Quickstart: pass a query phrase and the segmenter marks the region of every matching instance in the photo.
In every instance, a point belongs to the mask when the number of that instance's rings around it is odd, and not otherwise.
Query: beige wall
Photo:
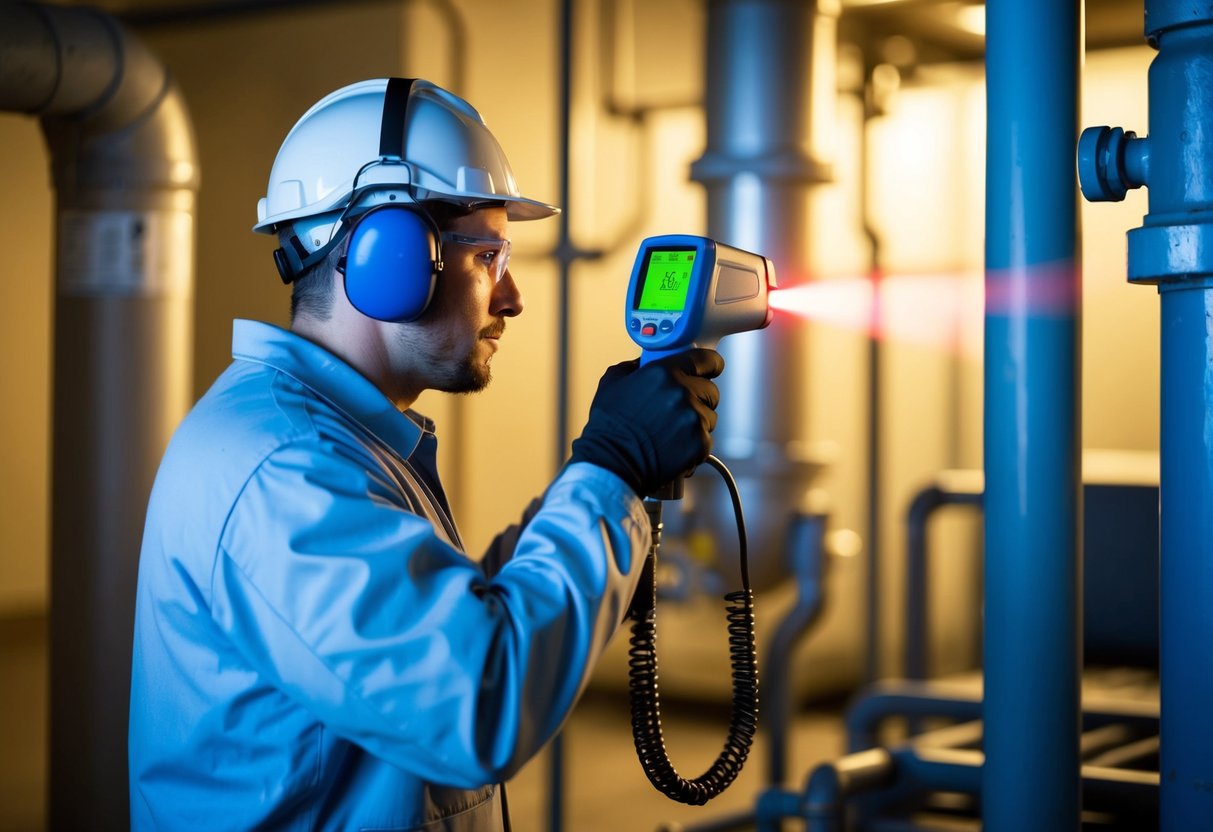
[[[321,94],[357,78],[406,73],[448,82],[450,46],[430,4],[353,4],[151,30],[144,36],[177,75],[195,120],[203,170],[198,226],[195,392],[200,394],[227,362],[232,317],[284,322],[288,298],[269,261],[274,242],[249,232],[274,152],[293,120]],[[603,367],[636,353],[620,326],[624,289],[636,244],[644,234],[703,231],[703,190],[688,181],[688,165],[703,149],[703,122],[696,107],[670,107],[653,115],[644,131],[600,111],[599,21],[586,10],[577,34],[573,193],[569,207],[577,244],[610,249],[605,259],[573,267],[570,426],[578,430]],[[0,415],[8,445],[0,475],[0,616],[45,602],[50,233],[50,200],[39,133],[31,119],[0,116],[0,173],[10,195],[0,215],[10,290],[0,312]],[[466,399],[426,393],[418,406],[441,422],[442,466],[470,549],[477,550],[549,481],[555,469],[556,268],[548,256],[559,226],[552,221],[514,226],[516,274],[526,295],[527,313],[511,323],[489,392]],[[903,91],[871,133],[871,202],[889,273],[980,275],[982,249],[984,114],[980,69],[969,67],[927,74]],[[902,519],[910,496],[941,468],[981,465],[980,312],[954,323],[960,345],[888,342],[885,349],[883,522],[883,610],[890,671],[899,646]],[[1124,284],[1124,231],[1139,224],[1146,205],[1140,191],[1121,205],[1085,206],[1084,430],[1086,446],[1145,449],[1157,446],[1156,302],[1150,291]],[[458,0],[469,21],[466,95],[482,112],[510,156],[525,193],[557,200],[557,3]],[[815,325],[809,334],[808,437],[835,443],[838,459],[823,478],[838,527],[862,529],[865,522],[865,343],[861,333]],[[703,7],[694,0],[635,5],[635,17],[619,53],[632,61],[615,75],[624,99],[653,103],[694,101],[700,94]],[[868,250],[856,222],[859,110],[853,98],[837,101],[835,180],[813,194],[812,269],[822,277],[863,273]],[[1088,58],[1084,120],[1145,129],[1145,47]],[[970,594],[975,529],[961,520],[945,531],[953,580],[941,589],[947,622],[974,622],[977,602]],[[837,628],[857,627],[861,564],[841,563]],[[960,634],[949,651],[970,652],[972,639]],[[646,188],[635,172],[646,157],[650,184]],[[907,288],[896,303],[918,303]],[[642,210],[643,227],[630,224]]]
[[[4,302],[0,304],[0,433],[5,447],[0,454],[0,615],[19,615],[41,612],[46,605],[49,483],[49,407],[50,325],[52,290],[49,278],[52,216],[48,164],[39,128],[33,120],[9,114],[0,115],[0,179],[6,199],[0,199],[0,245],[5,253],[0,274],[5,285]]]

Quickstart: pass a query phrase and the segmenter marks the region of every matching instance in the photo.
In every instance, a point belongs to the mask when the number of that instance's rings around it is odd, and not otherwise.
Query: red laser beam
[[[1077,282],[1072,264],[1053,264],[1033,268],[1025,275],[994,273],[988,279],[979,271],[938,274],[891,274],[872,277],[846,276],[818,279],[771,291],[770,303],[779,315],[788,315],[825,325],[861,332],[877,339],[930,346],[973,356],[980,355],[985,315],[1024,309],[1030,314],[1045,316],[1070,314],[1074,307]]]

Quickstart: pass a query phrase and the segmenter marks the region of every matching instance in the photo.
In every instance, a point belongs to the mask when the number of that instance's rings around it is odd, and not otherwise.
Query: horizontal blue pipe
[[[1078,129],[1079,4],[1073,0],[991,0],[987,5],[987,180],[986,185],[985,464],[984,765],[981,777],[984,832],[1073,832],[1079,825],[1080,625],[1078,527],[1079,474],[1078,301],[1077,223],[1073,155]]]

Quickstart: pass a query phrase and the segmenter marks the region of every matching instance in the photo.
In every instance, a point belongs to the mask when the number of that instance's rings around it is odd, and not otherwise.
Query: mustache
[[[485,328],[480,331],[480,337],[485,338],[500,338],[504,332],[506,324],[504,317],[495,323]]]

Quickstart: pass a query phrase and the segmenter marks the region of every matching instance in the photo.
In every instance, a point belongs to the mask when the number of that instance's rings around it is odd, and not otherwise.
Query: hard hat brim
[[[511,221],[528,221],[548,218],[560,214],[562,210],[555,206],[525,197],[494,194],[484,194],[484,202],[504,203],[507,213],[507,218]],[[257,233],[268,234],[275,234],[279,226],[291,223],[296,220],[341,210],[346,199],[337,199],[329,206],[318,211],[315,206],[308,206],[265,219],[254,225],[252,230]],[[465,203],[469,201],[468,195],[447,195],[436,193],[429,193],[426,198],[448,199],[453,202]]]
[[[560,213],[561,209],[552,205],[522,197],[511,197],[504,199],[508,219],[512,221],[525,221],[549,218]]]

